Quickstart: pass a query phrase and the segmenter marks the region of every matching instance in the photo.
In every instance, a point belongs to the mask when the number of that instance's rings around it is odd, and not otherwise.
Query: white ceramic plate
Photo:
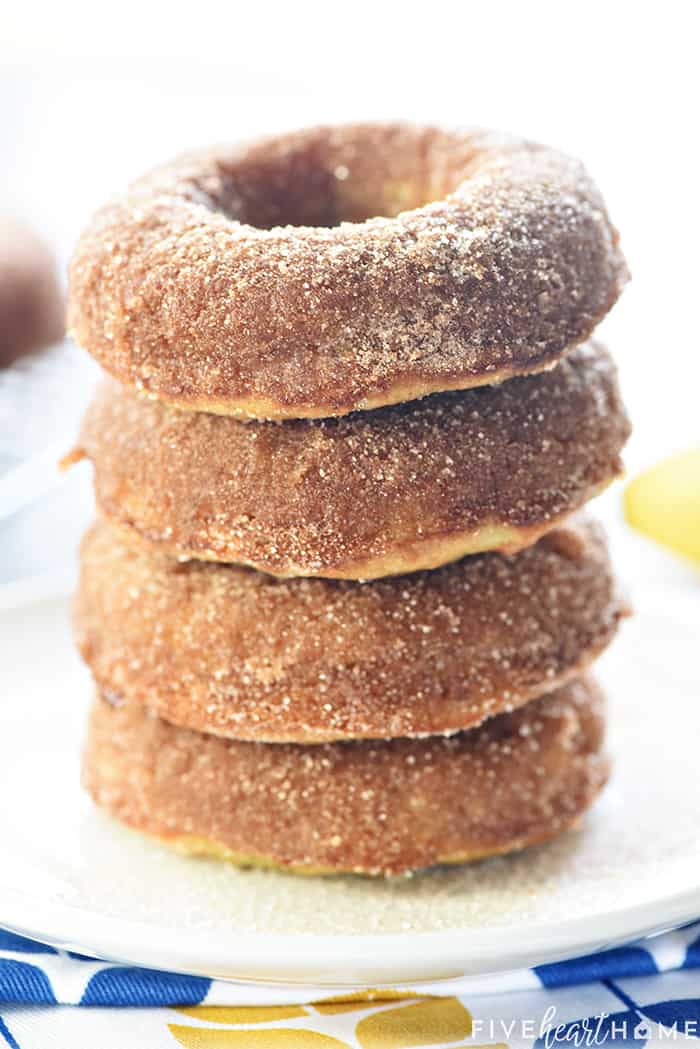
[[[700,916],[700,776],[697,771],[700,718],[697,659],[700,588],[651,585],[648,578],[637,597],[638,612],[600,668],[611,702],[610,745],[616,760],[614,779],[580,831],[517,856],[390,882],[353,878],[307,879],[271,872],[242,871],[207,860],[185,859],[113,823],[94,809],[79,788],[78,769],[83,722],[91,688],[70,643],[67,604],[59,600],[0,613],[0,853],[0,924],[71,949],[128,962],[197,973],[251,979],[375,984],[501,971],[583,953]]]

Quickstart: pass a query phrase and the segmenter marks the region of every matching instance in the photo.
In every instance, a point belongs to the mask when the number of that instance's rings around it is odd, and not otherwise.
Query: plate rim
[[[306,984],[356,987],[380,981],[386,984],[493,975],[576,957],[676,928],[700,916],[700,883],[694,888],[675,892],[665,898],[571,920],[510,928],[503,924],[484,929],[457,928],[438,931],[360,934],[276,933],[239,933],[189,929],[184,939],[179,929],[91,912],[71,903],[41,900],[20,890],[3,889],[0,905],[0,926],[16,933],[64,949],[91,955],[112,963],[254,983]],[[513,944],[504,952],[503,941],[507,936]],[[478,956],[484,964],[475,967],[472,960]]]

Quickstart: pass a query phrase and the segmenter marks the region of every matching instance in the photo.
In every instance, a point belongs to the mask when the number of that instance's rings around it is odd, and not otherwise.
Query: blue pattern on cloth
[[[216,1004],[220,995],[223,1004],[228,1004],[232,997],[223,989],[232,987],[230,983],[203,977],[114,964],[73,952],[62,951],[0,928],[0,1003],[65,1004],[111,1007],[193,1005],[201,1003]],[[565,961],[538,966],[525,972],[504,974],[490,988],[473,978],[457,979],[431,985],[431,993],[455,994],[476,987],[479,993],[540,988],[552,990],[602,981],[615,981],[679,970],[700,969],[700,921],[692,925],[624,947],[611,949]],[[257,992],[250,988],[255,1002],[259,1000]],[[303,1001],[297,994],[294,1000]]]
[[[0,929],[0,952],[15,952],[27,954],[56,954],[57,952],[55,948],[24,937],[6,930]],[[0,1000],[3,997],[0,991]]]
[[[135,1006],[198,1004],[203,1000],[210,988],[212,981],[208,978],[170,973],[143,968],[115,966],[98,972],[91,976],[79,1004],[89,1006],[109,1006],[125,1004]]]
[[[57,1004],[57,1000],[52,989],[51,983],[46,973],[36,965],[17,960],[0,958],[0,1000],[28,1003],[45,1004]]]
[[[686,968],[700,967],[700,935],[688,945],[684,964]],[[700,929],[700,922],[698,926]]]
[[[651,975],[659,972],[655,959],[649,950],[639,946],[632,946],[607,950],[562,962],[538,966],[533,969],[545,988],[555,988],[609,979],[641,975]]]
[[[504,1043],[536,1049],[569,1049],[573,1046],[629,1045],[639,1049],[662,1040],[700,1041],[700,926],[700,922],[626,946],[518,972],[482,977],[468,977],[402,988],[420,994],[458,998],[474,1019],[473,1043]],[[300,1023],[311,1024],[315,1014],[310,1002],[344,993],[342,988],[307,988],[297,985],[254,985],[116,964],[45,945],[0,929],[0,1049],[34,1049],[35,1045],[96,1047],[107,1030],[116,1035],[108,1046],[140,1044],[147,1016],[154,1032],[149,1048],[176,1044],[169,1025],[184,1023],[181,1014],[167,1013],[175,1006],[305,1005],[309,1007]],[[67,1039],[69,1014],[82,1015],[89,1028],[76,1040],[73,1026],[70,1044]],[[82,1012],[55,1006],[102,1007]],[[532,1016],[534,1026],[523,1034],[522,1022]],[[47,1030],[67,1033],[46,1042]],[[207,1022],[184,1018],[192,1024]]]

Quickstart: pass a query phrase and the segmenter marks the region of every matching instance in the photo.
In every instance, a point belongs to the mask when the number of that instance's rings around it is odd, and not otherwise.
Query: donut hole
[[[402,212],[421,208],[453,191],[465,176],[465,169],[476,157],[476,148],[455,148],[455,138],[437,128],[364,125],[347,128],[318,128],[294,137],[271,140],[251,148],[234,158],[218,160],[216,181],[220,189],[213,204],[230,219],[263,229],[288,226],[332,228],[343,223],[362,223],[372,218],[394,218]]]

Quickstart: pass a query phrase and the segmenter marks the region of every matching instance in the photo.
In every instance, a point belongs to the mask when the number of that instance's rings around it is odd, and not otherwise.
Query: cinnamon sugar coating
[[[467,388],[542,369],[587,337],[615,302],[628,274],[600,193],[580,163],[550,148],[480,130],[453,130],[401,124],[362,124],[304,130],[237,147],[222,147],[187,156],[146,176],[96,215],[80,238],[71,267],[69,323],[76,340],[118,379],[184,408],[268,418],[324,417],[410,400],[432,392]]]
[[[604,726],[602,694],[591,680],[581,679],[515,712],[488,721],[479,729],[448,738],[341,743],[310,746],[232,742],[173,727],[136,704],[112,705],[99,699],[92,710],[83,771],[84,783],[97,804],[128,825],[164,840],[183,851],[208,854],[244,865],[266,865],[310,873],[400,874],[442,862],[455,863],[514,850],[546,839],[575,824],[603,786],[609,768],[601,750]]]
[[[89,456],[94,463],[96,496],[102,512],[165,550],[187,557],[244,563],[272,574],[364,579],[438,566],[469,553],[490,549],[516,550],[529,544],[615,478],[621,470],[620,451],[630,431],[611,358],[600,345],[592,343],[576,349],[547,374],[511,380],[503,385],[432,396],[423,400],[339,419],[249,423],[210,414],[184,412],[144,399],[111,380],[104,383],[87,413],[74,457]]]
[[[477,555],[434,571],[366,583],[305,579],[279,580],[245,568],[196,562],[181,564],[99,521],[84,538],[75,615],[77,643],[101,690],[116,702],[127,701],[149,707],[174,724],[241,740],[310,743],[338,739],[428,735],[460,731],[542,695],[583,670],[611,640],[626,609],[615,588],[602,529],[583,517],[556,529],[534,546],[514,556]]]
[[[0,366],[8,365],[21,356],[42,349],[64,337],[64,306],[54,261],[47,247],[30,228],[19,222],[0,216]]]

